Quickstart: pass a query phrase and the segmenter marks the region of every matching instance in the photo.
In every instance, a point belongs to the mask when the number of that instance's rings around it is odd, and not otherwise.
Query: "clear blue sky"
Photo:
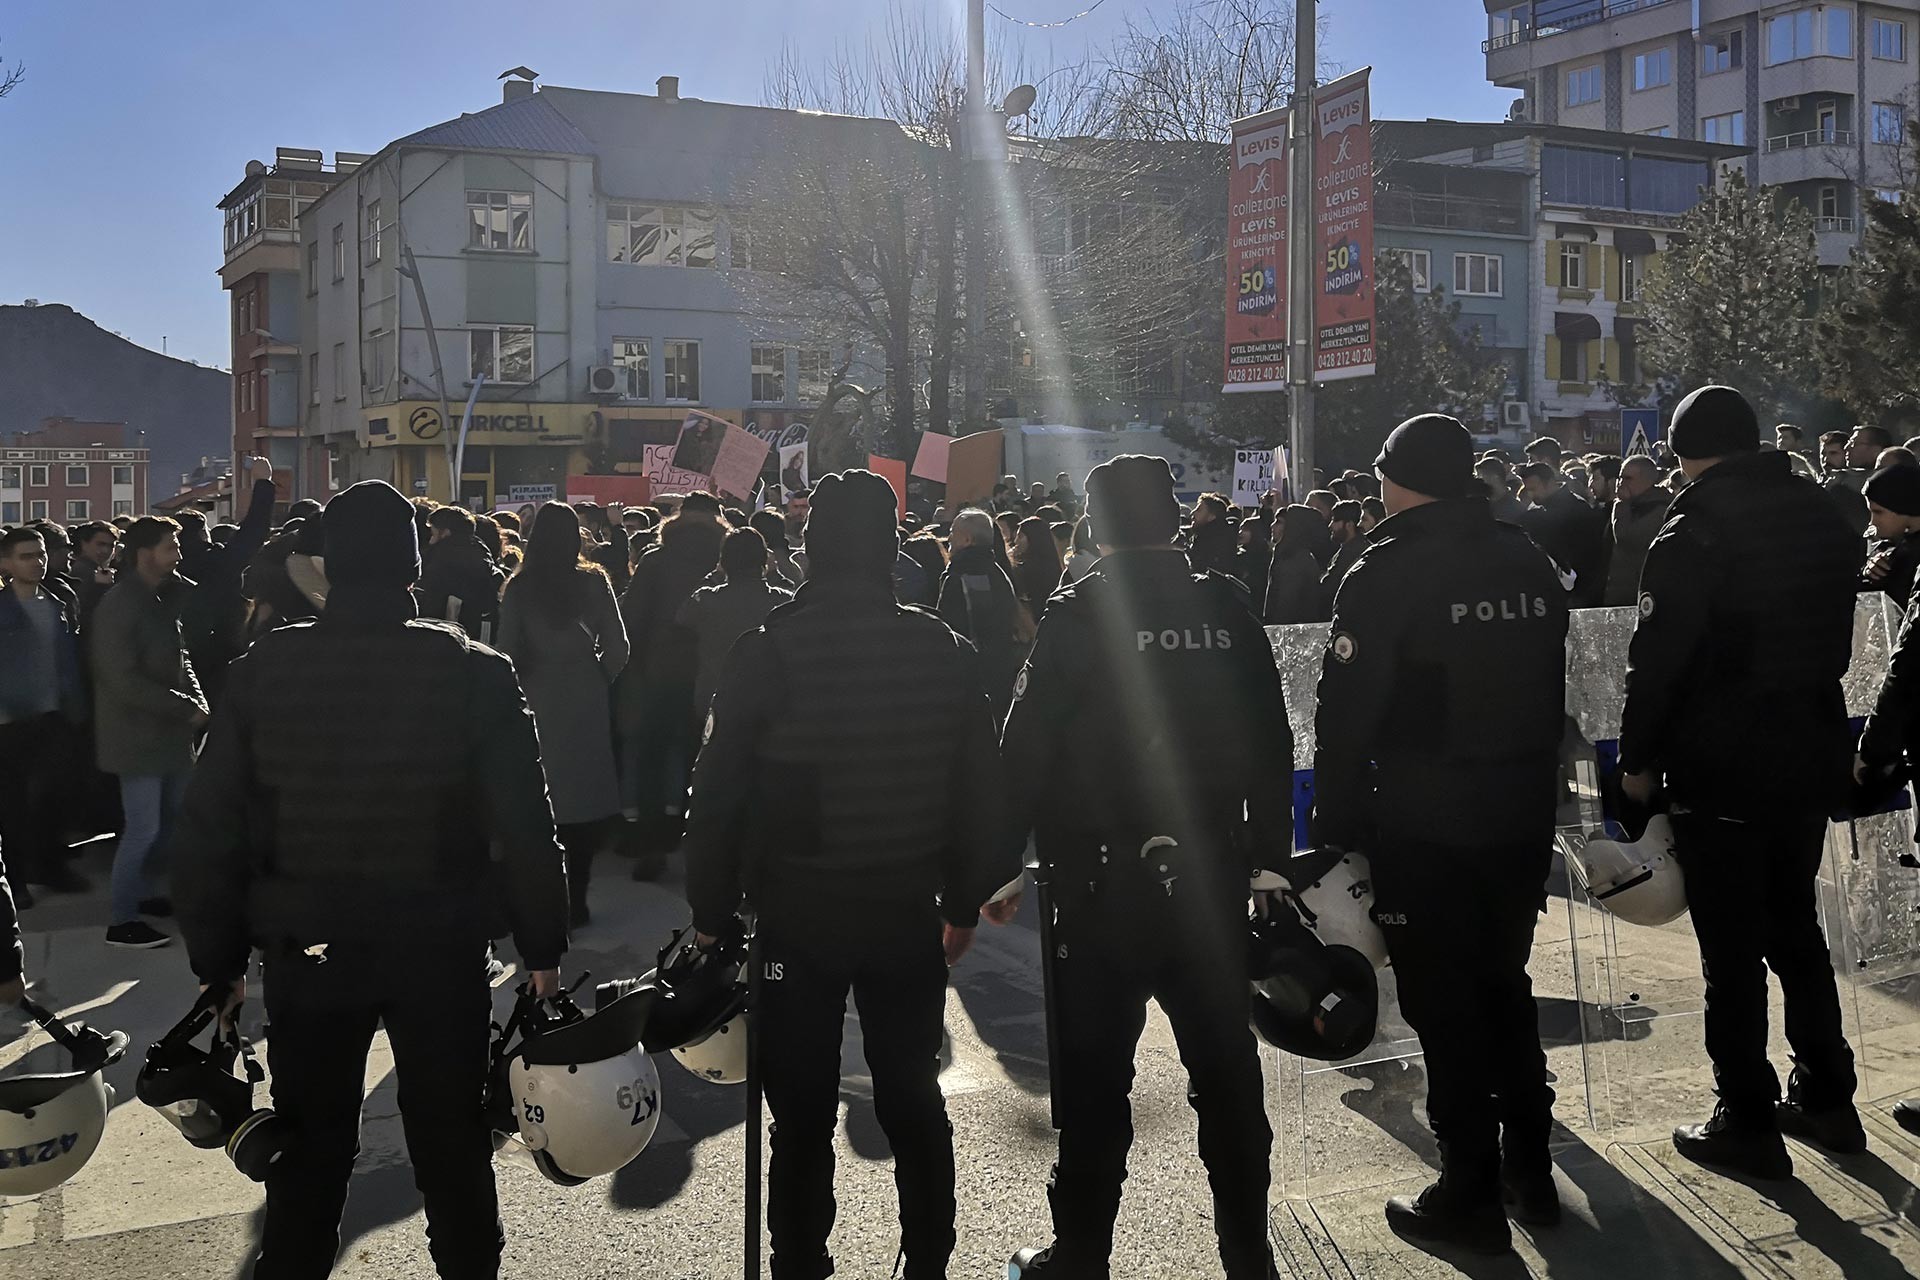
[[[142,345],[224,367],[228,360],[225,299],[217,283],[222,225],[214,203],[241,178],[247,159],[271,160],[275,145],[371,151],[412,130],[499,102],[498,72],[525,63],[555,85],[650,92],[657,75],[678,74],[688,97],[757,102],[766,63],[788,41],[804,55],[884,22],[890,4],[924,4],[961,24],[964,0],[335,0],[327,5],[212,4],[202,0],[11,0],[0,7],[0,59],[27,64],[26,83],[0,103],[0,302],[62,302]],[[1375,112],[1382,117],[1497,119],[1514,94],[1493,89],[1483,78],[1484,9],[1478,0],[1320,0],[1330,30],[1324,56],[1346,69],[1375,65]],[[1079,60],[1133,16],[1169,9],[1175,0],[1107,0],[1095,13],[1056,31],[1019,33],[989,12],[990,35],[1023,39],[1031,64]],[[1011,15],[1052,21],[1086,8],[1093,0],[990,0]]]

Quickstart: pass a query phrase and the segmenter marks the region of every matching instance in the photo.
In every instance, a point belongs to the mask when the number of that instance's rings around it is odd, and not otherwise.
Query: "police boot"
[[[1503,1199],[1509,1218],[1529,1226],[1553,1226],[1561,1221],[1561,1209],[1545,1134],[1534,1131],[1531,1126],[1510,1124],[1503,1126],[1500,1178]]]
[[[1017,1252],[1008,1263],[1007,1280],[1109,1280],[1109,1268],[1106,1260],[1077,1259],[1057,1243],[1045,1249],[1026,1248]]]
[[[1897,1102],[1891,1109],[1891,1113],[1896,1122],[1906,1131],[1920,1135],[1920,1099],[1908,1099]]]
[[[1512,1233],[1500,1200],[1497,1158],[1490,1153],[1468,1157],[1442,1142],[1443,1171],[1439,1180],[1414,1196],[1397,1196],[1388,1201],[1384,1212],[1390,1227],[1405,1238],[1419,1242],[1450,1245],[1493,1256],[1511,1251]]]
[[[1797,1064],[1789,1080],[1786,1100],[1776,1105],[1774,1118],[1783,1134],[1813,1143],[1831,1153],[1840,1155],[1859,1154],[1867,1149],[1866,1135],[1857,1111],[1849,1101],[1823,1106],[1808,1078]]]
[[[1723,1100],[1718,1103],[1710,1120],[1704,1124],[1678,1126],[1672,1133],[1678,1153],[1708,1168],[1763,1179],[1784,1179],[1792,1177],[1792,1161],[1771,1110],[1750,1116],[1737,1112]]]

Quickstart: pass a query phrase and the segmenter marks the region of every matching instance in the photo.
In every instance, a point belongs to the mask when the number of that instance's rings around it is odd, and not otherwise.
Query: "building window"
[[[317,406],[320,402],[319,369],[319,356],[317,352],[308,354],[307,378],[309,393],[309,404]]]
[[[786,402],[786,374],[787,348],[756,344],[751,347],[751,398],[754,403],[782,404]]]
[[[1675,136],[1674,126],[1664,125],[1641,131],[1644,136],[1648,136],[1664,138],[1671,138]]]
[[[614,366],[622,371],[621,396],[631,400],[650,400],[651,395],[650,346],[645,338],[614,338],[612,345],[612,357]]]
[[[1411,276],[1413,292],[1426,293],[1431,292],[1431,254],[1429,250],[1388,248],[1382,251],[1397,258],[1405,264]]]
[[[83,522],[90,519],[90,504],[88,500],[80,500],[68,499],[65,504],[65,518],[68,523]]]
[[[690,208],[610,202],[607,215],[607,260],[614,263],[712,268],[717,265],[715,219],[711,212]]]
[[[1575,241],[1562,243],[1559,258],[1559,287],[1570,289],[1586,289],[1585,275],[1586,255],[1584,243]]]
[[[246,413],[252,413],[254,409],[253,387],[254,389],[253,377],[252,373],[244,373],[239,376],[241,399],[241,412]]]
[[[1582,341],[1564,339],[1561,343],[1561,366],[1558,372],[1558,380],[1563,383],[1585,383],[1587,379],[1587,344]]]
[[[1905,26],[1903,22],[1880,19],[1873,19],[1870,28],[1872,56],[1877,59],[1905,62]]]
[[[797,374],[797,399],[804,404],[818,404],[824,401],[830,389],[834,370],[830,353],[824,350],[812,349],[802,349],[797,354],[796,364]]]
[[[1898,144],[1904,140],[1904,106],[1899,103],[1875,102],[1872,109],[1872,138],[1875,143]]]
[[[33,500],[28,503],[29,518],[35,520],[45,520],[49,518],[49,500]]]
[[[133,513],[133,501],[117,499],[112,502],[112,517],[131,516]]]
[[[1643,259],[1622,253],[1619,256],[1619,300],[1624,303],[1638,302],[1643,272]]]
[[[531,251],[531,239],[532,193],[468,189],[466,193],[469,225],[469,247],[490,250]]]
[[[306,270],[307,296],[316,296],[317,290],[319,265],[319,241],[309,241],[306,247]]]
[[[366,259],[369,263],[382,261],[383,250],[382,201],[375,200],[368,203],[365,209],[365,226],[364,239],[366,247]]]
[[[1574,107],[1601,100],[1602,92],[1602,67],[1594,65],[1569,71],[1567,77],[1566,106]]]
[[[16,490],[22,487],[22,468],[17,465],[0,466],[0,489],[7,489]]]
[[[1853,11],[1845,6],[1829,4],[1778,15],[1766,20],[1766,64],[1770,66],[1820,55],[1844,58],[1853,57]]]
[[[1817,202],[1819,219],[1835,219],[1841,216],[1838,187],[1833,186],[1822,186],[1818,191]]]
[[[332,233],[332,280],[337,282],[343,279],[345,266],[343,232],[343,224],[336,224]]]
[[[1741,146],[1745,145],[1744,124],[1744,112],[1737,111],[1703,118],[1701,122],[1701,137],[1703,141]]]
[[[694,402],[700,399],[699,341],[667,340],[663,345],[663,398],[670,402]]]
[[[534,332],[532,326],[491,326],[470,329],[470,378],[494,383],[525,384],[534,381]]]
[[[1502,268],[1503,260],[1499,255],[1472,253],[1458,253],[1453,256],[1454,291],[1456,295],[1489,296],[1503,296]]]
[[[1744,46],[1744,32],[1738,29],[1713,34],[1702,37],[1702,56],[1701,75],[1710,75],[1741,68],[1743,64]]]
[[[1671,81],[1671,49],[1662,48],[1633,56],[1633,88],[1637,92],[1668,85]]]
[[[1879,188],[1881,189],[1874,189],[1872,194],[1876,200],[1889,203],[1899,203],[1902,198],[1902,192],[1898,189]],[[4,487],[4,481],[0,481],[0,487]]]
[[[17,501],[0,502],[0,524],[12,526],[21,522],[21,503]]]
[[[384,388],[388,380],[388,370],[392,367],[394,335],[384,330],[376,330],[368,336],[367,359],[362,371],[363,386],[369,390]]]
[[[71,488],[78,487],[87,487],[90,483],[90,468],[85,465],[67,465],[66,470],[66,485]]]
[[[114,487],[130,487],[133,483],[133,467],[129,465],[114,465],[111,471],[111,482]]]
[[[36,464],[28,467],[28,487],[45,487],[49,485],[49,469],[47,465]]]
[[[752,239],[750,214],[739,213],[730,216],[728,220],[729,238],[729,260],[731,266],[744,269],[752,269]]]
[[[333,347],[333,398],[336,402],[344,400],[346,396],[346,363],[344,343],[336,343]]]

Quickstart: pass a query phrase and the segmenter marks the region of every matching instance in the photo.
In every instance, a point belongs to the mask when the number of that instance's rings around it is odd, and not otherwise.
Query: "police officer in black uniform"
[[[1752,406],[1733,388],[1709,386],[1691,393],[1675,411],[1670,439],[1690,482],[1675,499],[1643,565],[1620,741],[1623,788],[1644,804],[1663,780],[1706,982],[1705,1036],[1720,1099],[1711,1120],[1675,1130],[1676,1148],[1701,1163],[1771,1179],[1792,1174],[1782,1129],[1841,1153],[1865,1150],[1865,1134],[1851,1102],[1856,1082],[1828,950],[1819,925],[1815,885],[1829,815],[1845,804],[1853,752],[1841,681],[1850,663],[1860,542],[1827,495],[1793,475],[1788,454],[1761,451]],[[1769,967],[1781,983],[1795,1065],[1785,1104],[1767,1055]]]
[[[1502,1208],[1502,1170],[1524,1221],[1551,1222],[1559,1217],[1547,1146],[1553,1100],[1526,966],[1552,854],[1559,745],[1564,721],[1566,602],[1553,564],[1518,527],[1496,522],[1473,474],[1472,436],[1453,418],[1427,414],[1399,425],[1375,462],[1389,515],[1340,587],[1317,697],[1314,834],[1319,846],[1364,851],[1370,858],[1378,920],[1387,936],[1402,1012],[1420,1037],[1428,1076],[1428,1113],[1444,1157],[1440,1180],[1417,1196],[1389,1200],[1387,1220],[1403,1234],[1495,1252],[1508,1250],[1512,1235]]]
[[[1290,853],[1292,737],[1271,647],[1236,583],[1218,574],[1193,575],[1176,545],[1180,513],[1168,464],[1159,458],[1126,456],[1096,468],[1087,480],[1088,512],[1104,556],[1093,573],[1052,597],[1002,738],[1017,832],[1033,831],[1051,892],[1056,1122],[1061,1136],[1049,1192],[1055,1235],[1050,1249],[1016,1255],[1025,1275],[1072,1280],[1105,1279],[1132,1131],[1129,1095],[1148,999],[1158,999],[1171,1022],[1190,1080],[1213,1197],[1220,1252],[1229,1280],[1263,1280],[1274,1273],[1265,1233],[1271,1133],[1263,1108],[1261,1071],[1249,1026],[1246,938],[1250,878],[1263,867],[1278,871]]]
[[[723,668],[693,783],[688,842],[688,894],[699,939],[710,946],[748,895],[758,911],[762,977],[757,1023],[773,1130],[768,1211],[774,1280],[820,1280],[834,1271],[827,1245],[835,1215],[832,1139],[838,1116],[842,1032],[849,990],[858,1006],[876,1113],[895,1158],[906,1280],[943,1278],[955,1241],[955,1172],[952,1136],[938,1082],[948,970],[969,948],[983,903],[1021,875],[1018,846],[1007,837],[1002,775],[979,657],[935,614],[895,603],[892,573],[898,548],[896,496],[887,481],[863,470],[825,477],[813,491],[805,537],[809,577],[794,599],[736,642]]]
[[[547,799],[533,721],[510,662],[447,622],[418,620],[411,588],[421,569],[412,504],[386,484],[367,480],[331,500],[324,515],[326,573],[332,586],[322,618],[271,632],[233,663],[174,833],[173,899],[195,975],[239,1001],[251,947],[262,949],[273,1103],[295,1140],[266,1178],[266,1211],[254,1280],[316,1280],[331,1272],[358,1139],[367,1055],[377,1027],[386,1027],[400,1083],[399,1103],[435,1265],[443,1278],[496,1276],[503,1244],[484,1107],[490,1037],[489,938],[503,903],[535,993],[557,995],[568,913],[565,866]]]

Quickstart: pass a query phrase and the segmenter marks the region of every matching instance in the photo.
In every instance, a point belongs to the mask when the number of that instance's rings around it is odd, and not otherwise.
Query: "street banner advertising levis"
[[[1372,375],[1375,371],[1374,177],[1371,151],[1369,67],[1316,91],[1315,183],[1313,208],[1316,232],[1315,381],[1324,382]]]
[[[1224,392],[1285,390],[1287,349],[1286,306],[1288,271],[1288,112],[1283,108],[1236,121],[1232,128],[1233,161],[1229,172]]]

